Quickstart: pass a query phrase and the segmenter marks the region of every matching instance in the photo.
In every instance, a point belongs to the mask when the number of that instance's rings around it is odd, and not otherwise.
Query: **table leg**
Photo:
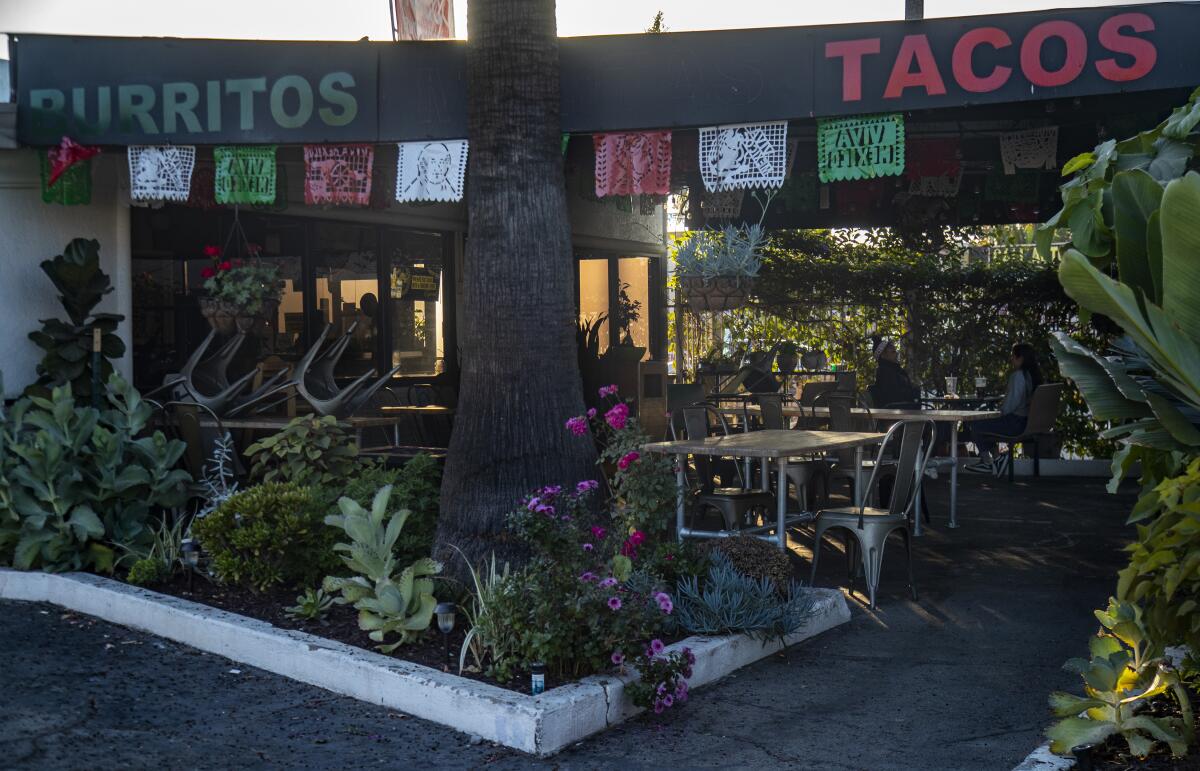
[[[787,477],[788,459],[785,455],[778,458],[777,479],[777,538],[780,549],[786,551],[787,547],[786,521],[788,500],[787,489]],[[764,474],[767,475],[768,468],[764,467]],[[764,459],[764,466],[768,463]]]
[[[917,477],[915,497],[913,537],[918,537],[922,535],[922,521],[923,485],[924,477]],[[916,460],[917,468],[922,468],[922,455],[919,450]],[[933,447],[931,446],[924,452],[927,454],[933,452]],[[936,440],[936,431],[933,439]]]
[[[958,422],[954,420],[951,424],[951,438],[950,456],[952,461],[952,465],[950,475],[950,518],[948,526],[953,529],[958,527],[956,515],[957,513],[957,490],[958,468]]]
[[[860,445],[855,448],[854,505],[861,508],[863,505],[863,492],[861,489],[861,469],[863,461],[863,446]]]
[[[768,458],[763,458],[761,461],[761,469],[762,478],[760,486],[760,490],[763,492],[770,492],[769,480],[770,463]]]
[[[683,542],[683,533],[685,521],[685,497],[687,484],[686,477],[686,470],[687,454],[676,455],[677,473],[676,472],[677,483],[676,517],[677,533],[677,541]]]

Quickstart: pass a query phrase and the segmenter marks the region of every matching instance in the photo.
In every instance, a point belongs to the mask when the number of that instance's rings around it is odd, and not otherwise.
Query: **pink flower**
[[[566,428],[570,430],[573,435],[578,436],[582,436],[588,433],[588,426],[587,419],[581,416],[577,416],[569,419],[565,424]]]
[[[661,699],[656,699],[653,706],[653,710],[655,714],[662,714],[665,708],[663,703]]]
[[[673,704],[673,699],[672,695],[668,693],[662,697],[662,703],[665,708],[670,708]]]
[[[215,269],[211,266],[207,266],[201,269],[200,274],[201,278],[206,279],[212,278],[216,273]]]
[[[602,398],[609,396],[616,396],[619,390],[617,384],[613,384],[599,388],[598,394]]]
[[[585,582],[592,582],[596,580],[595,574],[590,571],[586,571],[579,576],[579,580]]]
[[[688,695],[688,686],[686,680],[680,680],[676,686],[675,699],[682,703],[687,701]]]
[[[625,455],[619,460],[617,465],[620,470],[626,470],[629,466],[640,458],[640,453],[636,451],[631,451]]]
[[[651,640],[650,646],[650,650],[652,653],[652,655],[656,655],[660,654],[664,650],[665,646],[661,639],[655,639]]]
[[[203,253],[206,257],[215,258],[220,256],[222,250],[219,246],[213,245],[206,245],[203,249]]]
[[[591,552],[594,548],[593,543],[584,543],[581,548],[586,552]]]
[[[653,596],[663,614],[670,614],[673,610],[673,603],[670,596],[663,592],[659,592]]]
[[[618,583],[616,579],[610,576],[611,577],[607,577],[600,581],[599,586],[603,588],[608,588],[614,586]]]
[[[692,652],[690,648],[685,648],[682,650],[689,665],[694,665],[696,660],[695,656]]]
[[[603,540],[606,534],[606,530],[602,527],[596,526],[591,527],[591,532],[594,538],[598,540]]]
[[[607,602],[608,606],[611,610],[616,611],[622,607],[622,603],[620,598],[616,596],[611,596]]]
[[[626,425],[629,413],[629,408],[627,404],[623,403],[618,403],[605,413],[605,419],[609,426],[616,430],[624,429]]]
[[[619,666],[623,664],[624,660],[623,654],[619,651],[614,651],[611,656],[611,660],[613,664]]]
[[[630,535],[628,540],[635,546],[641,545],[645,540],[645,534],[635,529],[631,535]]]
[[[589,419],[593,419],[596,417],[597,411],[595,408],[589,408],[586,414]]]
[[[599,485],[598,481],[594,480],[585,480],[578,483],[576,487],[576,494],[583,494],[598,489]]]
[[[223,272],[231,270],[233,264],[227,260],[222,262],[218,266],[218,270]]]

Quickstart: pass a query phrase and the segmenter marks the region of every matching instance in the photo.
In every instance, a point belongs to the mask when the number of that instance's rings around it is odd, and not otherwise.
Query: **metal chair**
[[[872,432],[876,430],[875,420],[871,416],[869,407],[860,399],[852,395],[833,391],[826,391],[819,395],[814,404],[814,408],[824,407],[828,409],[830,430],[840,432]],[[828,495],[833,482],[846,479],[852,487],[861,479],[861,472],[871,473],[879,461],[864,460],[861,467],[856,471],[855,466],[857,454],[855,450],[839,450],[832,453],[833,462],[826,469],[822,475],[825,486],[825,499],[828,504]],[[853,489],[853,500],[866,500],[866,497],[858,498],[859,490]],[[852,412],[856,407],[865,410],[864,414],[856,415]]]
[[[796,499],[802,510],[807,510],[809,484],[813,479],[817,463],[813,458],[807,457],[789,458],[786,482],[796,490]],[[782,407],[791,400],[781,394],[756,394],[755,399],[759,407],[761,426],[767,430],[787,430],[789,427]]]
[[[1007,471],[1008,482],[1014,482],[1014,453],[1015,445],[1029,443],[1032,447],[1035,477],[1040,477],[1040,461],[1039,442],[1041,438],[1052,436],[1061,406],[1064,383],[1053,383],[1037,386],[1030,397],[1028,418],[1024,431],[1016,435],[1006,435],[994,433],[983,433],[980,437],[988,437],[1009,445]]]
[[[716,509],[722,516],[726,530],[735,530],[740,522],[747,520],[755,510],[771,511],[775,504],[775,498],[771,493],[744,489],[746,480],[742,478],[743,488],[716,488],[713,483],[712,460],[709,456],[696,454],[693,458],[699,482],[694,498],[697,509],[702,512],[707,508]],[[710,418],[715,418],[716,424],[725,436],[730,434],[729,427],[721,412],[711,405],[702,403],[683,408],[683,426],[688,438],[706,437],[711,435]],[[672,423],[673,438],[679,438]],[[740,478],[741,472],[739,467],[738,472]]]
[[[865,576],[871,608],[876,608],[876,595],[886,540],[894,532],[900,532],[905,542],[910,588],[913,600],[918,600],[912,569],[911,536],[909,524],[916,502],[918,485],[935,431],[935,422],[925,419],[898,422],[890,428],[880,448],[868,487],[868,492],[878,483],[884,459],[897,441],[899,448],[895,479],[888,509],[863,505],[832,508],[818,512],[814,523],[815,535],[810,585],[815,581],[823,535],[827,529],[842,528],[854,539],[847,538],[846,550],[851,569],[851,590],[856,569],[854,545],[861,554],[861,568]]]

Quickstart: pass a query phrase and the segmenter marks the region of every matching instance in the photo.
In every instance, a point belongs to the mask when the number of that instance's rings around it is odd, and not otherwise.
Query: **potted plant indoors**
[[[674,256],[681,290],[690,308],[695,312],[731,310],[743,306],[763,261],[761,249],[766,240],[762,224],[754,224],[741,228],[729,226],[720,231],[696,231],[680,242]]]
[[[219,333],[228,335],[237,331],[254,333],[263,329],[266,321],[275,317],[279,305],[282,286],[278,269],[257,259],[260,249],[254,245],[246,246],[251,259],[225,259],[221,247],[205,246],[204,253],[213,263],[201,270],[206,294],[199,299],[202,314]]]

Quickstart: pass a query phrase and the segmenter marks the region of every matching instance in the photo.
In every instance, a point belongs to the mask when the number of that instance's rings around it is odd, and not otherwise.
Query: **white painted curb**
[[[1054,754],[1049,750],[1049,741],[1034,750],[1019,764],[1012,771],[1066,771],[1076,765],[1075,757],[1065,757]]]
[[[388,707],[529,753],[545,756],[640,713],[624,695],[624,685],[634,674],[589,677],[533,697],[301,632],[276,628],[268,623],[86,573],[50,574],[0,569],[0,599],[47,602],[147,632],[341,694]],[[689,646],[697,659],[688,685],[694,688],[710,683],[737,669],[850,620],[850,613],[840,590],[814,589],[818,613],[799,631],[780,642],[761,643],[746,636],[689,638],[666,648],[668,652]]]

